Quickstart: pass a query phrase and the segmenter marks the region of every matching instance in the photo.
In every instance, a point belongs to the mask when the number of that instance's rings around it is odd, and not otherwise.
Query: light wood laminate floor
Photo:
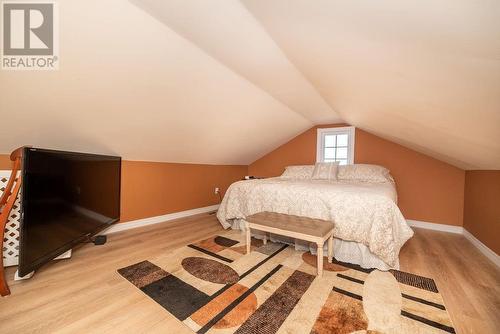
[[[0,333],[192,333],[158,305],[116,273],[117,269],[143,260],[150,259],[192,242],[220,233],[222,228],[213,215],[203,214],[165,223],[108,235],[108,243],[102,246],[87,244],[77,249],[70,260],[62,260],[40,269],[32,280],[13,282],[14,267],[7,269],[12,295],[0,299]],[[435,279],[458,333],[500,333],[500,270],[486,258],[461,235],[417,229],[415,235],[401,250],[401,270]]]

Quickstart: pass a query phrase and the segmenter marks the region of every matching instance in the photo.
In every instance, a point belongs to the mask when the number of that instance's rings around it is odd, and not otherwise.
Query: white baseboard
[[[427,229],[446,232],[461,234],[463,233],[463,227],[461,226],[457,226],[442,224],[433,223],[414,220],[407,219],[406,221],[410,227],[414,227]]]
[[[485,245],[468,231],[464,228],[463,233],[466,239],[467,239],[482,253],[490,260],[499,267],[500,267],[500,256],[498,255],[492,250]]]
[[[151,217],[132,221],[124,223],[115,224],[103,231],[99,234],[109,234],[136,228],[165,222],[198,214],[210,212],[215,211],[219,208],[219,204],[215,205],[199,208],[172,213],[159,216]]]
[[[500,267],[500,257],[493,251],[485,245],[468,231],[460,226],[456,226],[441,224],[432,223],[414,220],[407,219],[408,226],[414,227],[433,230],[453,233],[462,234],[467,239],[482,253],[497,266]]]
[[[102,234],[109,234],[136,228],[156,224],[194,215],[214,211],[218,209],[219,205],[210,206],[172,213],[164,215],[141,219],[124,223],[115,224],[100,233]],[[495,264],[500,267],[500,260],[498,255],[486,246],[461,226],[457,226],[433,223],[407,219],[408,226],[414,227],[439,231],[462,234],[489,259]]]

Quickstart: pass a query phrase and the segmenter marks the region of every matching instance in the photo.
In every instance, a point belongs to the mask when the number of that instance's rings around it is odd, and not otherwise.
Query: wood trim
[[[19,158],[14,161],[13,167],[11,171],[11,176],[10,176],[7,184],[1,198],[0,199],[0,207],[1,209],[7,202],[9,197],[12,192],[12,188],[17,178],[17,173],[20,168],[21,163]],[[0,219],[0,226],[3,223]]]
[[[6,188],[4,191],[4,195],[6,195],[1,198],[7,197],[5,205],[2,204],[2,210],[0,214],[0,229],[1,227],[0,240],[3,242],[5,230],[5,226],[8,221],[9,216],[12,208],[15,202],[20,189],[21,183],[21,176],[19,176],[13,190],[10,188]],[[9,289],[5,275],[3,260],[3,254],[1,254],[0,261],[0,292],[1,296],[10,295],[10,289]],[[16,179],[17,169],[16,167],[20,166],[19,160],[21,159],[18,158],[13,169],[9,183],[11,179]]]
[[[8,222],[10,213],[18,195],[22,182],[21,175],[17,176],[18,172],[21,168],[22,160],[22,154],[24,147],[20,147],[12,152],[10,156],[11,161],[13,161],[13,166],[9,180],[0,200],[0,239],[3,245],[3,241],[5,232],[5,226]],[[2,297],[10,294],[10,290],[8,286],[5,274],[3,259],[3,254],[0,255],[0,293]]]
[[[23,152],[24,148],[28,148],[33,146],[23,146],[14,150],[10,155],[10,160],[13,161],[18,160],[16,159],[21,159],[22,157]]]

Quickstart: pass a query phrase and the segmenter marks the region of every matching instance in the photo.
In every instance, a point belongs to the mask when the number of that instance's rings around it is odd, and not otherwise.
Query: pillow
[[[339,162],[319,162],[321,163],[316,163],[312,175],[312,179],[321,180],[329,180],[333,181],[337,180],[337,176],[338,166]]]
[[[287,166],[285,170],[281,177],[285,178],[302,179],[311,179],[314,168],[314,165],[299,165],[297,166]]]
[[[365,182],[394,182],[390,174],[389,170],[383,167],[378,165],[364,164],[355,164],[351,165],[347,165],[339,166],[338,170],[337,179],[340,180],[360,181]]]

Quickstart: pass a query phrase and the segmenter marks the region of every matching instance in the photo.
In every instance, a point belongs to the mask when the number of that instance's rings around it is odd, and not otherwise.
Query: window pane
[[[348,145],[348,134],[340,134],[336,136],[337,138],[337,142],[336,146],[343,146],[347,147]]]
[[[339,160],[339,165],[347,165],[347,160],[345,159],[337,159],[338,162]]]
[[[337,148],[336,157],[338,159],[347,159],[347,148]]]
[[[335,148],[325,148],[324,156],[325,160],[328,159],[335,159]]]
[[[325,135],[325,147],[334,147],[335,145],[335,135]]]
[[[333,162],[336,160],[332,159],[324,159],[323,163],[324,162]]]

